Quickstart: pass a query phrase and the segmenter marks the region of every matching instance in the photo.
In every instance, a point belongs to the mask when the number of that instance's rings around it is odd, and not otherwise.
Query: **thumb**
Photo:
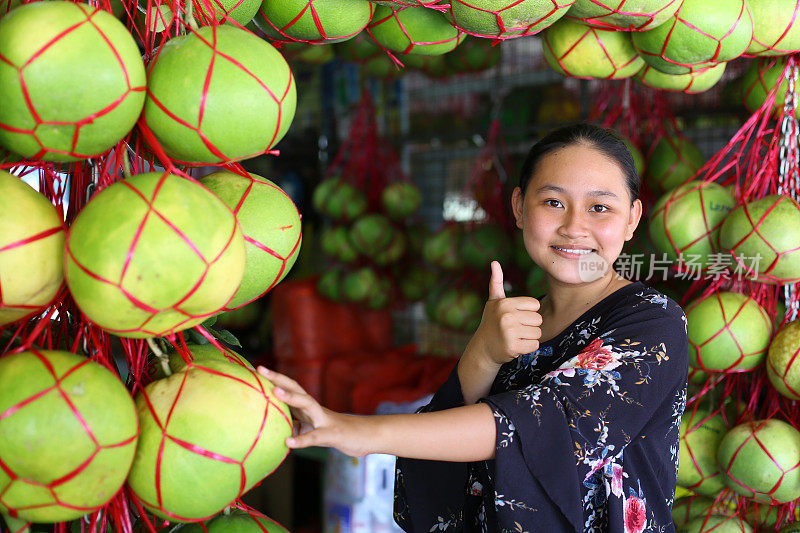
[[[489,300],[501,299],[505,298],[505,294],[503,282],[503,274],[501,264],[497,261],[491,261],[491,275],[489,283]]]

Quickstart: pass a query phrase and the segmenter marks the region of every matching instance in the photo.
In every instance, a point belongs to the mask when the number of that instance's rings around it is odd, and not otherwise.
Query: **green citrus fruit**
[[[273,395],[273,385],[251,369],[225,361],[206,360],[200,365],[190,365],[165,378],[148,384],[135,398],[141,428],[139,444],[127,484],[149,510],[162,517],[181,522],[205,520],[219,512],[277,468],[289,452],[284,440],[293,432],[288,407]]]
[[[775,419],[769,419],[744,423],[733,428],[725,435],[718,449],[718,460],[721,467],[726,474],[726,482],[733,491],[759,502],[772,504],[777,503],[788,503],[800,497],[800,433],[788,423]]]
[[[261,514],[256,512],[247,512],[236,509],[218,515],[202,525],[198,524],[192,524],[181,529],[185,533],[290,533],[283,526]]]
[[[787,55],[800,51],[800,7],[796,0],[747,0],[753,18],[754,26],[754,35],[749,47],[746,52],[749,55],[764,56]]]
[[[21,6],[0,19],[0,102],[0,144],[24,157],[52,161],[74,161],[99,155],[108,150],[130,132],[140,115],[145,98],[145,69],[136,43],[123,24],[110,13],[99,8],[65,1],[35,2]],[[86,80],[91,80],[91,90],[87,90]]]
[[[64,351],[32,350],[0,357],[0,465],[0,513],[14,515],[32,522],[60,522],[75,519],[99,509],[116,495],[128,475],[137,445],[138,425],[133,401],[119,378],[103,366],[85,357]]]
[[[536,34],[546,28],[565,15],[575,0],[463,0],[452,0],[449,15],[452,25],[469,34],[487,38],[499,38],[504,39]]]
[[[148,90],[143,117],[168,156],[180,162],[218,164],[250,158],[263,154],[275,145],[286,133],[294,116],[296,101],[295,81],[289,66],[277,50],[250,32],[228,25],[202,27],[195,32],[169,40],[149,67]]]
[[[718,239],[719,229],[728,213],[735,207],[736,202],[727,189],[713,182],[689,181],[661,197],[650,213],[649,234],[658,252],[666,253],[668,258],[677,262],[682,253],[684,263],[688,265],[698,265],[694,268],[707,267],[711,262],[709,255],[719,253]]]
[[[628,35],[623,32],[602,30],[567,20],[562,18],[543,32],[543,47],[545,59],[554,70],[566,76],[581,78],[619,79],[634,76],[645,64],[632,46]]]
[[[717,450],[720,442],[727,432],[727,427],[721,414],[711,414],[708,410],[700,409],[694,410],[690,408],[684,414],[681,420],[679,448],[679,466],[677,479],[679,485],[690,489],[696,493],[714,498],[725,488],[724,474],[721,473],[716,458]]]
[[[251,173],[248,178],[224,169],[202,177],[201,183],[218,196],[234,213],[241,227],[246,245],[246,264],[241,285],[231,301],[226,307],[232,309],[240,307],[263,295],[285,278],[297,259],[302,241],[301,218],[296,206],[288,195],[272,181]]]
[[[576,0],[567,13],[566,17],[587,25],[611,30],[634,31],[643,31],[654,28],[664,23],[675,14],[681,4],[681,0],[604,0],[600,2],[592,0]]]
[[[63,222],[55,208],[46,197],[37,192],[18,177],[0,170],[0,327],[43,309],[55,297],[63,282],[63,249],[65,238]]]
[[[691,178],[705,163],[705,158],[700,150],[691,141],[680,136],[665,136],[659,138],[647,161],[647,169],[646,178],[651,186],[660,192],[666,192],[682,184]]]
[[[648,65],[636,74],[636,79],[643,84],[655,89],[694,94],[706,91],[715,85],[721,78],[728,63],[722,62],[708,68],[683,74],[666,74]]]
[[[664,23],[650,30],[631,33],[633,45],[647,63],[658,70],[668,74],[683,74],[696,70],[707,68],[721,62],[727,62],[740,56],[747,50],[753,35],[753,20],[746,0],[684,0],[676,13]]]
[[[378,6],[368,27],[368,31],[375,41],[385,48],[403,54],[438,55],[446,53],[456,48],[464,38],[464,34],[451,25],[445,15],[435,10],[422,7],[402,7],[395,10],[384,6]]]
[[[752,298],[735,292],[716,292],[707,297],[695,300],[688,305],[686,314],[688,326],[689,350],[689,362],[692,367],[710,371],[749,371],[760,365],[766,356],[772,329],[771,321],[765,310]]]
[[[143,337],[162,336],[194,326],[219,311],[230,301],[240,284],[245,265],[245,246],[241,231],[232,212],[220,199],[196,182],[167,173],[146,173],[112,184],[93,197],[74,221],[67,236],[66,281],[76,303],[91,321],[108,331],[124,337]]]
[[[327,0],[262,0],[258,14],[254,20],[257,26],[271,38],[281,41],[299,41],[320,44],[328,44],[351,39],[365,28],[372,18],[374,7],[368,0],[338,0],[334,2]]]
[[[800,400],[800,323],[796,320],[786,324],[778,332],[770,344],[766,365],[768,377],[774,388],[781,394],[791,400]]]
[[[797,244],[800,240],[800,206],[788,195],[770,195],[735,208],[727,217],[721,227],[719,237],[720,246],[724,249],[732,251],[747,269],[747,273],[758,277],[760,281],[782,285],[800,281],[800,249]]]

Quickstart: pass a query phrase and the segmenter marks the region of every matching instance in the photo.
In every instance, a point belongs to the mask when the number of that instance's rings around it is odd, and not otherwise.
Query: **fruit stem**
[[[147,338],[146,340],[148,344],[156,356],[159,358],[162,369],[167,378],[173,374],[169,365],[169,359],[158,346],[153,338]]]
[[[122,155],[123,171],[123,175],[126,180],[130,179],[132,174],[131,169],[131,165],[127,146],[126,144]]]
[[[193,0],[186,0],[186,5],[185,22],[193,29],[191,30],[198,31],[199,27],[195,18],[193,14]]]

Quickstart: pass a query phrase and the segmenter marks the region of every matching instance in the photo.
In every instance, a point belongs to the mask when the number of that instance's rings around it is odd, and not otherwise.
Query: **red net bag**
[[[214,113],[236,98],[225,97],[224,77],[233,76],[228,88],[260,95],[273,114],[264,132],[244,156],[269,151],[289,126],[294,107],[293,81],[289,70],[272,91],[273,78],[259,75],[263,60],[249,61],[239,48],[252,34],[238,26],[220,30],[208,4],[162,6],[125,2],[120,14],[131,33],[135,58],[141,61],[134,39],[138,39],[150,71],[182,39],[194,39],[208,55],[188,117],[151,89],[148,99],[159,99],[161,118],[144,115],[133,134],[124,119],[106,122],[131,106],[129,100],[146,96],[122,45],[117,44],[122,27],[100,8],[66,3],[58,8],[82,13],[71,24],[69,12],[60,20],[62,35],[26,42],[28,59],[1,51],[3,67],[21,73],[31,91],[21,110],[34,118],[31,126],[20,127],[1,120],[4,132],[32,146],[21,146],[22,157],[3,155],[1,167],[38,185],[39,195],[55,207],[57,223],[43,228],[29,224],[25,235],[5,235],[0,254],[21,254],[70,227],[70,250],[69,291],[57,276],[50,284],[57,289],[43,300],[20,303],[14,291],[0,288],[0,361],[3,377],[14,376],[13,367],[26,369],[25,388],[3,386],[0,392],[0,426],[23,439],[27,436],[11,427],[22,422],[57,434],[37,437],[44,444],[21,463],[19,451],[31,443],[5,441],[0,448],[0,511],[11,516],[9,526],[17,530],[30,521],[55,523],[53,531],[159,531],[172,527],[165,517],[200,521],[231,505],[252,513],[237,500],[280,463],[287,451],[281,440],[292,430],[287,408],[271,396],[271,386],[241,358],[229,356],[211,330],[198,324],[215,311],[190,309],[225,258],[237,232],[233,212],[194,180],[179,162],[200,161],[194,155],[181,159],[162,126],[183,128],[195,152],[227,163],[239,158],[216,132],[235,136],[240,124],[215,120]],[[66,43],[98,37],[97,54],[109,56],[95,65],[100,72],[80,70],[94,79],[105,70],[113,78],[124,78],[116,93],[99,87],[99,93],[79,87],[83,100],[74,106],[74,117],[57,124],[49,118],[35,75],[52,51],[66,75],[76,60]],[[189,188],[200,192],[231,224],[214,238],[197,234],[203,223],[192,211],[170,212],[171,204]],[[148,295],[147,278],[167,262],[157,256],[167,248],[146,245],[160,235],[181,251],[185,278],[159,277],[160,290]],[[223,495],[204,509],[185,509],[196,504],[185,493],[186,482],[170,482],[182,462],[210,477],[195,488]],[[153,460],[157,479],[139,479],[135,489],[113,486],[95,490],[80,488]],[[97,238],[113,231],[117,218],[135,220],[121,244],[103,248],[78,238],[80,228]],[[196,377],[230,392],[210,406],[185,385]],[[151,419],[148,424],[128,424],[123,412],[134,407],[132,395]],[[221,422],[247,438],[227,448],[219,439]],[[121,192],[129,198],[109,210],[100,199]],[[122,321],[144,312],[127,325],[100,324],[109,316]],[[113,338],[107,330],[139,337],[163,335],[162,339]],[[166,310],[177,313],[174,325],[158,324]],[[103,106],[86,111],[98,93],[108,98]],[[54,133],[54,125],[69,133],[66,146]],[[170,302],[158,301],[156,294],[175,290]],[[197,28],[190,11],[213,26]],[[172,390],[172,398],[149,394],[153,389]],[[282,59],[272,54],[274,73],[281,73]],[[41,423],[45,414],[59,413],[54,423]],[[234,20],[234,6],[218,20]],[[229,165],[228,170],[246,176],[240,165]],[[231,32],[248,35],[223,43]],[[153,371],[153,361],[161,361],[162,374]],[[195,347],[202,338],[211,354]],[[59,166],[32,157],[65,161]],[[166,170],[148,176],[156,163]],[[256,518],[263,531],[268,531],[268,521]],[[29,218],[47,220],[30,208]],[[93,394],[81,394],[80,379]],[[22,463],[34,460],[38,474]],[[42,33],[34,22],[28,35]],[[106,139],[91,127],[105,128]],[[4,17],[4,28],[17,26]],[[112,260],[95,257],[107,251]],[[65,523],[84,514],[80,523]],[[92,161],[73,161],[91,155]],[[132,446],[138,455],[126,456]]]
[[[370,21],[374,13],[374,4],[361,0],[347,1],[343,4],[311,0],[269,0],[262,2],[253,22],[272,40],[280,42],[303,42],[311,44],[329,44],[351,39],[361,32]]]
[[[535,34],[545,29],[565,14],[575,0],[550,0],[543,2],[532,0],[452,0],[448,14],[453,26],[466,33],[479,37],[494,39],[498,41]]]

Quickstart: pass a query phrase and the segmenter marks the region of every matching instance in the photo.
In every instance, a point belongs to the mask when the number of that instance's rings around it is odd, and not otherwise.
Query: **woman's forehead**
[[[528,185],[529,190],[550,192],[591,194],[595,196],[612,195],[619,196],[620,191],[625,191],[627,186],[623,170],[615,160],[602,152],[590,146],[579,144],[561,148],[546,155],[539,161]]]

